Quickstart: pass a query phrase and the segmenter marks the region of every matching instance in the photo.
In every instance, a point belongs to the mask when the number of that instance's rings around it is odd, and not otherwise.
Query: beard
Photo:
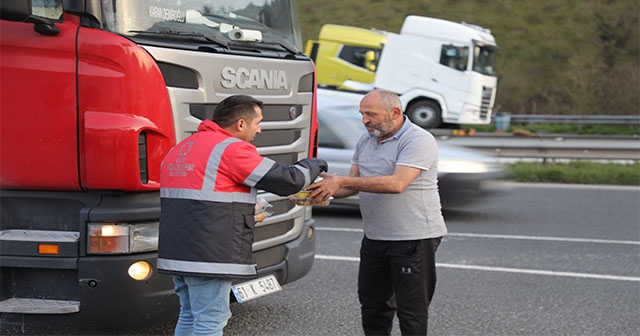
[[[365,125],[367,130],[370,135],[378,138],[383,137],[389,134],[393,131],[393,124],[389,116],[387,116],[383,122],[380,125],[374,126],[370,124],[369,125]]]
[[[367,129],[367,130],[370,135],[378,138],[382,136],[382,132],[380,130],[376,129],[370,129],[372,130]]]

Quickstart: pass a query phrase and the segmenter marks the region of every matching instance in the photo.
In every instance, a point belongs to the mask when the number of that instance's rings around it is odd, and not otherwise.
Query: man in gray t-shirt
[[[322,199],[345,197],[358,193],[364,229],[364,235],[361,248],[358,282],[358,294],[361,305],[362,325],[366,335],[390,335],[394,316],[397,312],[402,335],[427,335],[428,307],[435,290],[436,276],[435,253],[442,238],[447,232],[442,214],[437,185],[437,144],[432,134],[413,124],[404,116],[399,98],[392,92],[385,90],[373,90],[360,101],[360,112],[367,131],[358,142],[352,161],[350,176],[321,175],[324,179],[309,186],[311,198]]]

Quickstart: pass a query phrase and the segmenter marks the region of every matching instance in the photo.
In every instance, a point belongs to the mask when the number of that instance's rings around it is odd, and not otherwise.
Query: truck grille
[[[489,87],[483,87],[482,94],[482,98],[480,110],[480,119],[483,120],[487,120],[488,115],[490,107],[491,107],[491,101],[493,93],[493,89]]]
[[[262,132],[256,136],[253,143],[258,149],[263,148],[289,145],[301,140],[302,134],[301,129],[292,128],[290,123],[302,115],[303,106],[299,105],[294,106],[288,105],[265,105],[263,109],[263,120],[261,124],[263,128]],[[201,120],[210,119],[217,104],[192,104],[190,107],[190,114],[195,117]],[[276,150],[280,154],[262,154],[281,164],[288,165],[293,164],[299,160],[298,153],[292,153],[285,150]],[[265,125],[287,125],[266,129]],[[292,109],[301,112],[291,113]]]

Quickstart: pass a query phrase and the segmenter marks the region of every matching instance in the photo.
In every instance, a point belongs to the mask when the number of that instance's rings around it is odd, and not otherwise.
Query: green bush
[[[555,134],[560,133],[592,135],[636,135],[640,134],[640,127],[636,125],[595,125],[589,124],[585,125],[571,124],[540,124],[520,125],[512,123],[507,131],[508,133],[518,129],[540,134],[551,133]],[[492,132],[496,131],[495,124],[491,124],[487,125],[464,125],[462,129],[474,129],[479,132]]]
[[[511,178],[519,182],[539,182],[562,183],[595,184],[614,185],[627,185],[640,186],[640,163],[636,162],[631,164],[603,163],[584,161],[575,161],[567,163],[534,163],[520,162],[509,165],[508,170]]]

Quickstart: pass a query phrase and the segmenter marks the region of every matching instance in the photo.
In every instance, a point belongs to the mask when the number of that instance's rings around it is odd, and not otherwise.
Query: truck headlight
[[[88,225],[88,237],[87,254],[119,254],[136,253],[157,250],[158,241],[159,223],[155,222],[153,223],[140,223],[136,224],[120,223],[92,223]]]
[[[136,280],[146,280],[152,276],[153,270],[152,265],[145,261],[139,261],[133,264],[128,268],[128,273],[130,277]]]
[[[468,161],[456,160],[442,160],[438,162],[438,172],[443,173],[485,173],[489,171],[487,165],[481,162]]]

